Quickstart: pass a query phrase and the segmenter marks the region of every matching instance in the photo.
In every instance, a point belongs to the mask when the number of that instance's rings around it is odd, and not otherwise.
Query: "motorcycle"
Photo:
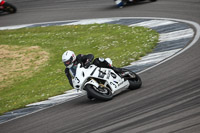
[[[106,101],[111,100],[114,96],[127,89],[133,90],[136,89],[140,88],[142,84],[141,78],[135,73],[127,69],[122,68],[122,73],[118,74],[113,70],[109,68],[105,68],[99,67],[93,64],[92,64],[87,68],[83,67],[80,63],[79,65],[78,63],[76,71],[76,75],[72,80],[73,86],[77,91],[81,91],[85,90],[87,93],[87,97],[90,99],[96,99]]]
[[[17,8],[13,5],[3,0],[0,0],[0,12],[14,13],[17,11]]]
[[[126,5],[130,3],[138,2],[143,1],[147,1],[145,0],[114,0],[114,1],[117,6],[117,7],[122,8]],[[156,0],[148,0],[152,2],[158,1]]]

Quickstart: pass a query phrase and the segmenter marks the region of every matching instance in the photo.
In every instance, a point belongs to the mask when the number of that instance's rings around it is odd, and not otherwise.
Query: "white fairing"
[[[72,80],[74,88],[78,90],[83,90],[84,86],[87,84],[91,84],[97,87],[99,86],[99,83],[94,79],[100,79],[106,81],[106,83],[111,89],[113,94],[117,92],[118,90],[123,89],[127,89],[129,86],[129,82],[123,78],[122,78],[118,75],[111,69],[105,68],[100,68],[94,65],[90,65],[87,69],[83,67],[82,68],[80,64],[78,64],[76,72],[76,74],[73,80]]]

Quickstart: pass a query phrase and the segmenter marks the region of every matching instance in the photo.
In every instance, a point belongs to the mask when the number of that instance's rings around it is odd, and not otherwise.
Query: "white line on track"
[[[110,18],[106,19],[89,19],[81,20],[77,22],[70,23],[61,25],[61,26],[68,25],[82,25],[95,24],[99,24],[106,23],[114,21],[116,21],[116,19],[111,19],[113,18],[109,19]]]
[[[23,25],[19,25],[11,26],[0,27],[0,30],[7,30],[18,29],[27,27],[33,25],[31,24],[27,24]]]
[[[78,96],[81,96],[85,94],[85,93],[79,91],[78,93],[75,89],[73,89],[65,92],[66,94],[59,95],[57,96],[51,97],[47,100],[31,104],[27,105],[28,106],[42,105],[51,104],[55,104],[63,102],[65,102]]]
[[[136,64],[136,66],[148,64],[152,64],[152,63],[154,64],[159,62],[165,59],[167,58],[165,57],[169,57],[173,55],[175,54],[173,53],[176,53],[182,49],[176,49],[174,50],[173,50],[162,52],[155,53],[149,54],[146,56],[145,56],[138,61],[134,62],[132,62],[130,66],[135,66]]]
[[[178,23],[174,21],[164,20],[150,20],[148,21],[143,22],[130,25],[129,24],[130,27],[135,26],[142,26],[150,28],[161,26],[173,24]]]
[[[159,37],[160,42],[171,41],[182,39],[186,38],[190,38],[194,36],[194,32],[193,29],[189,28],[190,29],[181,30],[168,33],[166,33],[160,34],[160,39]]]

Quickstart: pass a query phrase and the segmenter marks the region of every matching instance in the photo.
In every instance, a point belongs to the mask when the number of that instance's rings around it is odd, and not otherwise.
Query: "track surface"
[[[46,133],[75,132],[79,133],[86,132],[112,132],[117,133],[128,132],[133,133],[137,132],[144,133],[158,133],[165,132],[188,133],[198,133],[200,129],[200,69],[200,51],[200,40],[194,46],[185,52],[169,61],[141,74],[140,75],[143,81],[143,86],[141,89],[131,92],[129,91],[115,97],[112,101],[106,102],[95,102],[89,101],[85,96],[42,111],[0,125],[0,133],[6,133],[10,132],[17,133],[23,133],[21,132],[32,133],[38,132]],[[7,15],[0,15],[0,26],[53,21],[77,19],[109,17],[163,17],[176,18],[194,21],[200,24],[200,0],[158,0],[158,2],[152,3],[146,3],[129,6],[122,9],[118,9],[113,6],[112,0],[61,0],[57,1],[49,0],[38,1],[30,0],[17,0],[19,1],[10,0],[10,2],[17,6],[19,10],[17,14]]]

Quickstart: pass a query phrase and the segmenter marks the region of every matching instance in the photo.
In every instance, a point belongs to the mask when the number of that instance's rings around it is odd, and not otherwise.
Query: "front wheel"
[[[122,77],[129,81],[130,84],[128,89],[132,90],[139,89],[142,85],[142,81],[140,77],[138,77],[140,76],[135,73],[127,69],[122,69],[123,73],[128,73],[126,74]]]
[[[100,86],[97,88],[96,86],[89,84],[87,84],[84,88],[85,91],[86,89],[88,96],[101,100],[106,101],[107,101],[112,99],[113,97],[112,93],[110,89],[106,87]]]

